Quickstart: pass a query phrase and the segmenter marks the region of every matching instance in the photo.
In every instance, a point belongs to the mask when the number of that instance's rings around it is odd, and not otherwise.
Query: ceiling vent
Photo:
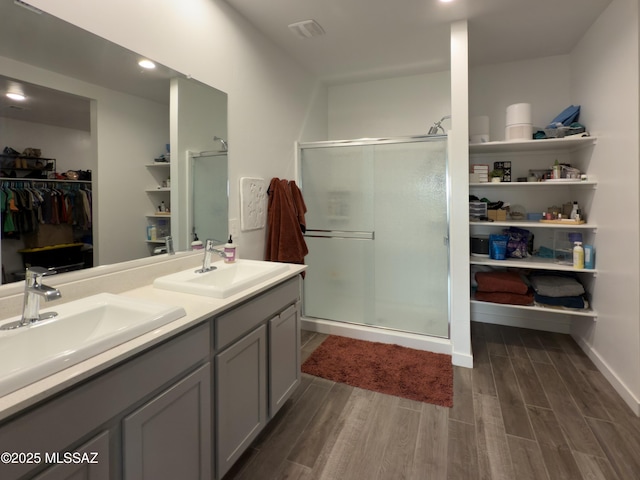
[[[309,38],[322,35],[325,33],[322,27],[314,20],[307,20],[298,22],[288,25],[288,28],[292,31],[298,36],[302,38]]]

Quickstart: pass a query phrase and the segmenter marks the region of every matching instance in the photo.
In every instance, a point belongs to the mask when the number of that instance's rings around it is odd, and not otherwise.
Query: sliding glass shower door
[[[309,267],[304,283],[304,316],[373,326],[428,335],[447,337],[449,320],[448,229],[446,158],[446,137],[418,137],[393,141],[331,142],[308,143],[301,146],[301,183],[308,210],[306,239],[309,250],[306,260]]]

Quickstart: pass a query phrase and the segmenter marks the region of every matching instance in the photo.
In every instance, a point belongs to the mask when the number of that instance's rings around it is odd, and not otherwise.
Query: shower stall
[[[372,328],[402,336],[449,337],[449,282],[447,136],[436,135],[332,142],[312,142],[299,144],[299,170],[300,184],[307,206],[305,239],[309,249],[303,295],[303,315],[305,322],[339,325],[343,328]]]

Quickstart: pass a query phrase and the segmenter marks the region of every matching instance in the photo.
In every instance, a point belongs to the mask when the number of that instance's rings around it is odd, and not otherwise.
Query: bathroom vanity
[[[0,399],[0,452],[5,452],[0,463],[0,478],[82,479],[209,479],[222,477],[284,404],[300,381],[299,322],[300,272],[306,267],[289,265],[286,271],[225,299],[213,299],[196,295],[158,290],[149,284],[120,293],[125,296],[183,306],[186,312],[184,317]],[[183,268],[184,262],[173,269]]]

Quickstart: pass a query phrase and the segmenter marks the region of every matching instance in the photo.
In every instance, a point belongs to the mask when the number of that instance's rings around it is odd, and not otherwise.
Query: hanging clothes
[[[308,253],[308,249],[302,233],[306,227],[304,217],[306,209],[302,195],[295,183],[273,177],[268,190],[267,241],[265,260],[299,264],[304,264],[304,258]]]

